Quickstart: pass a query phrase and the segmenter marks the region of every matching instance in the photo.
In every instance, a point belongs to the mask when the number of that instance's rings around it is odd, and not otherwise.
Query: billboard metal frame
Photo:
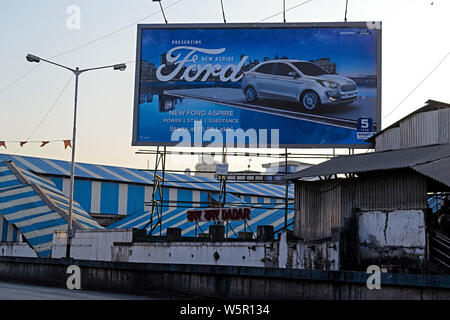
[[[257,29],[280,28],[284,29],[295,28],[365,28],[369,29],[369,25],[374,22],[318,22],[316,23],[227,23],[171,24],[137,24],[137,35],[135,72],[135,84],[133,108],[133,119],[132,146],[176,146],[177,142],[147,142],[137,141],[137,126],[139,102],[140,78],[141,44],[142,29],[240,29],[244,28],[253,29]],[[378,21],[379,27],[376,32],[377,50],[377,71],[376,124],[376,129],[375,133],[381,132],[381,100],[382,94],[381,90],[382,76],[382,23]],[[360,149],[370,149],[374,147],[369,144],[280,144],[277,148],[337,148]],[[210,143],[205,143],[203,147],[207,146]],[[246,142],[246,149],[248,147]]]

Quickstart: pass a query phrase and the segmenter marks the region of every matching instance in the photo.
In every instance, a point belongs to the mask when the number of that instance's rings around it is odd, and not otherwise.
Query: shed
[[[287,180],[293,180],[295,185],[295,217],[294,236],[309,240],[330,237],[334,227],[341,227],[345,225],[345,218],[351,218],[355,211],[371,211],[378,210],[382,211],[418,209],[423,210],[427,209],[427,193],[434,192],[450,192],[450,144],[435,145],[338,157],[326,162],[286,176]],[[304,181],[303,178],[320,177],[318,181]]]
[[[381,151],[405,148],[409,148],[429,145],[450,143],[450,104],[445,103],[433,100],[428,100],[425,106],[420,108],[369,138],[367,141],[375,144],[376,151]]]

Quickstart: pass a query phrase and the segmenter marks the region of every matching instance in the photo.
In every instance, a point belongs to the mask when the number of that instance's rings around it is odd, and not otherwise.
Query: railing
[[[450,239],[442,234],[433,231],[430,235],[430,259],[437,263],[440,266],[446,269],[448,273],[450,270]]]
[[[287,227],[283,226],[275,230],[274,233],[275,235],[283,231],[287,228],[290,229],[288,228],[294,224],[294,222],[292,222],[290,223],[286,226]]]

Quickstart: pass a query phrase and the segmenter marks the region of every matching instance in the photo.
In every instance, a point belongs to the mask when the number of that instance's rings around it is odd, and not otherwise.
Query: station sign
[[[219,222],[242,221],[246,221],[251,219],[251,209],[247,207],[237,207],[235,208],[219,208],[197,209],[192,209],[187,211],[187,220],[190,222]]]

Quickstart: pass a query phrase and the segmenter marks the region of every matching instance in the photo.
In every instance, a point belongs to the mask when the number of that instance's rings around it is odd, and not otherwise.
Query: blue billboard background
[[[178,142],[172,140],[172,132],[177,129],[193,130],[194,121],[202,121],[203,129],[215,128],[223,131],[227,128],[238,129],[268,129],[270,143],[270,129],[279,129],[279,142],[281,146],[292,146],[309,145],[313,146],[352,145],[369,146],[366,142],[357,136],[358,119],[365,118],[372,119],[373,126],[377,127],[377,119],[380,110],[377,104],[377,60],[377,29],[338,27],[272,28],[168,28],[141,26],[139,44],[137,74],[138,91],[136,97],[133,145],[174,145]],[[297,103],[279,100],[275,101],[260,101],[254,105],[247,102],[241,87],[241,75],[262,62],[282,59],[293,59],[312,62],[333,74],[349,78],[357,84],[357,100],[351,104],[333,105],[323,105],[313,111],[306,110]],[[223,76],[231,80],[225,81],[217,74],[211,74],[206,78],[202,77],[205,73],[195,77],[197,70],[210,63],[218,70],[233,65]],[[201,50],[219,50],[221,53],[201,52]],[[179,47],[170,55],[169,51]]]

